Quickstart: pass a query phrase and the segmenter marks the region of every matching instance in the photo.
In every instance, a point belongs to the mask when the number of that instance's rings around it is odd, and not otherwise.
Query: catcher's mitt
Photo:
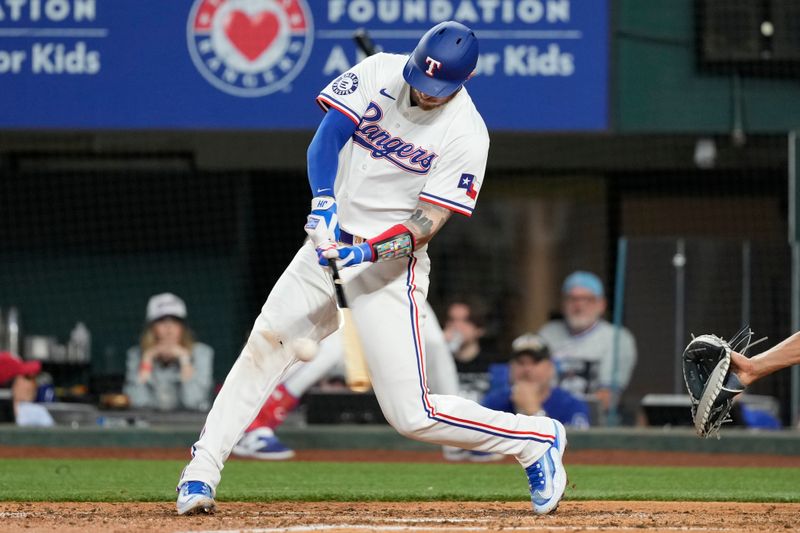
[[[754,343],[750,343],[753,332],[746,328],[741,331],[729,342],[714,335],[702,335],[693,339],[686,348],[682,357],[682,364],[685,383],[692,400],[692,415],[695,428],[699,436],[705,438],[716,434],[719,438],[719,431],[722,424],[729,421],[734,397],[745,390],[737,376],[730,371],[731,359],[731,351],[743,345],[744,347],[740,353],[744,354]]]

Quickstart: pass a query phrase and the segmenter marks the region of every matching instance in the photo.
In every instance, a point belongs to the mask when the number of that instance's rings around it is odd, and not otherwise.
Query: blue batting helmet
[[[421,39],[404,67],[403,76],[408,84],[427,95],[435,97],[446,97],[457,91],[469,77],[476,67],[478,56],[478,42],[474,32],[464,25],[454,21],[445,21],[431,28]]]

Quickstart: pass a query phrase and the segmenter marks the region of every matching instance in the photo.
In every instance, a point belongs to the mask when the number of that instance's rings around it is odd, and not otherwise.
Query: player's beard
[[[457,91],[446,97],[441,98],[431,97],[412,87],[411,90],[411,96],[412,102],[418,106],[421,110],[428,111],[441,107],[453,99],[459,91]]]

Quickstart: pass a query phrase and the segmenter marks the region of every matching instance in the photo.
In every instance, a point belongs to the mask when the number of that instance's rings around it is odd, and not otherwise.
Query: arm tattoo
[[[452,213],[450,210],[427,202],[420,201],[414,213],[405,224],[414,235],[416,248],[428,243],[449,218]]]
[[[433,225],[433,221],[426,217],[422,210],[418,208],[410,218],[409,223],[417,226],[422,232],[426,233],[430,233],[432,229]]]
[[[404,224],[397,224],[376,237],[367,241],[372,251],[373,255],[371,260],[375,262],[381,262],[409,256],[419,247],[425,245],[442,226],[452,213],[447,209],[424,202],[419,202],[418,207],[412,216]]]

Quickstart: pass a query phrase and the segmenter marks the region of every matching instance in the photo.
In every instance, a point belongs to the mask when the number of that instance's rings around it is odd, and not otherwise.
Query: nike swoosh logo
[[[549,454],[550,454],[552,450],[548,450],[543,458],[541,459],[546,480],[545,486],[543,490],[537,491],[538,500],[543,503],[549,501],[552,497],[554,493],[554,489],[552,481],[554,470],[554,466],[553,461]]]
[[[393,100],[396,100],[396,98],[387,93],[385,88],[383,88],[379,91],[380,93],[380,94],[389,98]]]
[[[552,481],[553,472],[554,468],[553,469],[552,460],[548,457],[545,463],[546,475],[550,478],[546,482],[544,491],[542,491],[541,495],[545,500],[549,500],[554,495],[554,489]]]

